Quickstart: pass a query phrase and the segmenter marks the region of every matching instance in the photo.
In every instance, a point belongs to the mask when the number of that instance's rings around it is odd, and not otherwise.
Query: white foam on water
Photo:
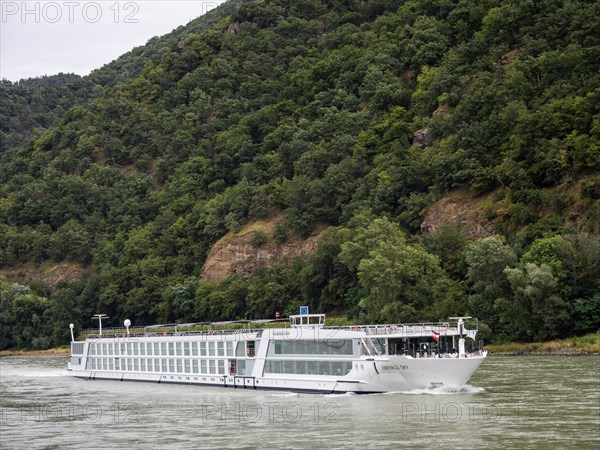
[[[36,367],[28,368],[24,368],[22,367],[16,370],[9,370],[3,368],[2,373],[2,378],[18,377],[21,378],[38,378],[59,377],[63,377],[68,376],[68,372],[66,368],[62,369],[58,368],[46,369],[34,368]]]
[[[393,394],[418,395],[445,395],[468,394],[476,394],[480,393],[485,392],[485,388],[468,385],[465,385],[461,387],[447,386],[440,386],[429,388],[418,388],[405,391],[391,392],[385,393],[386,395]]]
[[[293,392],[280,392],[278,393],[271,393],[270,396],[275,397],[296,397],[300,394]]]
[[[344,392],[346,393],[339,394],[333,393],[323,395],[326,397],[337,397],[335,398],[344,397],[348,397],[358,395],[354,392]]]

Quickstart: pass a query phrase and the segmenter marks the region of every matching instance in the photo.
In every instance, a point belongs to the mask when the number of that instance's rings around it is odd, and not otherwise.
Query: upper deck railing
[[[408,336],[430,334],[434,331],[443,335],[456,335],[460,334],[459,328],[457,323],[443,322],[438,323],[423,323],[401,324],[369,325],[339,326],[329,326],[324,328],[330,329],[334,329],[358,331],[362,331],[369,335],[390,335],[399,334]],[[464,328],[463,333],[467,330]]]
[[[127,336],[131,338],[166,336],[183,336],[249,334],[258,339],[266,328],[245,327],[246,324],[255,324],[259,323],[273,325],[273,322],[280,322],[282,328],[287,328],[290,324],[292,328],[305,327],[316,327],[331,330],[361,331],[370,336],[382,336],[387,335],[399,337],[410,337],[438,335],[443,336],[459,336],[466,335],[474,338],[477,330],[468,330],[463,321],[431,322],[399,324],[365,325],[335,326],[324,326],[325,315],[320,314],[290,316],[290,322],[286,319],[258,321],[219,322],[205,323],[156,325],[136,328],[129,330],[125,328],[103,328],[103,332],[100,336],[97,330],[86,330],[81,333],[86,339],[113,338],[122,338]],[[242,325],[242,328],[227,328]],[[199,330],[193,328],[202,327],[205,329]]]
[[[101,335],[91,332],[93,330],[87,330],[81,333],[85,335],[85,339],[111,339],[128,337],[129,338],[155,337],[162,336],[178,337],[179,336],[204,336],[227,335],[236,335],[243,334],[252,335],[259,338],[264,330],[262,329],[246,329],[224,330],[189,331],[167,331],[145,332],[133,332],[127,333],[125,328],[112,328],[110,329],[103,329],[103,334]]]

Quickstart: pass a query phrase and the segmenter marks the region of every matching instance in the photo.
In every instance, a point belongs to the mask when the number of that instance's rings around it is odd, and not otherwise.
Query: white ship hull
[[[465,352],[462,323],[455,327],[444,324],[397,325],[330,328],[310,325],[288,328],[253,330],[230,330],[207,332],[151,333],[135,336],[117,334],[91,337],[81,342],[73,342],[71,359],[68,368],[70,374],[81,379],[98,380],[136,381],[154,383],[173,383],[222,387],[236,389],[278,390],[304,392],[337,393],[378,393],[437,387],[461,388],[467,382],[485,359],[487,351]],[[434,334],[438,342],[422,342]]]
[[[102,380],[131,381],[170,384],[182,384],[200,386],[209,386],[239,389],[270,390],[318,393],[373,393],[396,392],[439,387],[458,388],[463,387],[485,359],[484,355],[460,359],[415,358],[402,356],[386,359],[354,361],[356,368],[343,378],[310,375],[304,378],[293,378],[288,375],[279,377],[259,377],[222,375],[210,376],[183,374],[170,374],[106,371],[96,371],[69,369],[71,376],[88,380]]]

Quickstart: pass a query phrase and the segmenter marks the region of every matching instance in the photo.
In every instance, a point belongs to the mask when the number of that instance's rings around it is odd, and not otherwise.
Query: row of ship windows
[[[340,339],[336,340],[331,339],[329,340],[274,340],[274,354],[296,354],[319,355],[329,354],[340,355],[352,355],[354,351],[351,339],[344,340]]]
[[[195,373],[225,375],[225,360],[201,360],[179,359],[157,359],[135,358],[88,358],[88,370],[106,370],[142,372],[177,373]]]
[[[89,355],[93,356],[122,356],[120,355],[132,356],[234,356],[234,342],[226,342],[219,341],[215,342],[155,342],[99,343],[90,343]]]
[[[286,361],[268,360],[265,365],[265,373],[276,374],[296,374],[319,375],[330,375],[343,376],[348,374],[352,368],[352,362],[348,361],[314,361],[298,360]]]

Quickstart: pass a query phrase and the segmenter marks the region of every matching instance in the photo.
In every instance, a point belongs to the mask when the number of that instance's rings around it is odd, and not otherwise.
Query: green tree
[[[356,268],[360,285],[366,290],[367,294],[360,304],[368,313],[373,321],[415,321],[431,318],[423,317],[425,309],[442,300],[448,288],[448,280],[441,269],[439,259],[417,246],[409,245],[404,234],[398,225],[385,218],[376,219],[366,227],[359,228],[351,240],[343,244],[339,258],[351,269]]]
[[[467,282],[470,289],[470,300],[472,313],[485,322],[495,331],[499,324],[498,313],[494,310],[494,305],[497,299],[510,296],[511,288],[504,269],[514,267],[517,262],[517,258],[512,249],[504,243],[500,237],[494,236],[475,241],[466,247],[464,256],[467,267]]]
[[[20,293],[15,296],[12,305],[12,311],[14,319],[14,323],[12,331],[14,341],[17,348],[22,349],[48,349],[52,344],[52,303],[46,298],[40,297],[32,293]]]
[[[563,301],[558,292],[558,284],[549,266],[543,264],[539,266],[531,263],[526,263],[523,269],[517,268],[506,268],[505,272],[513,292],[512,298],[501,298],[496,301],[495,308],[498,312],[500,323],[505,326],[505,330],[510,330],[512,335],[507,336],[512,339],[541,340],[560,337],[570,326],[570,316],[567,304]]]

